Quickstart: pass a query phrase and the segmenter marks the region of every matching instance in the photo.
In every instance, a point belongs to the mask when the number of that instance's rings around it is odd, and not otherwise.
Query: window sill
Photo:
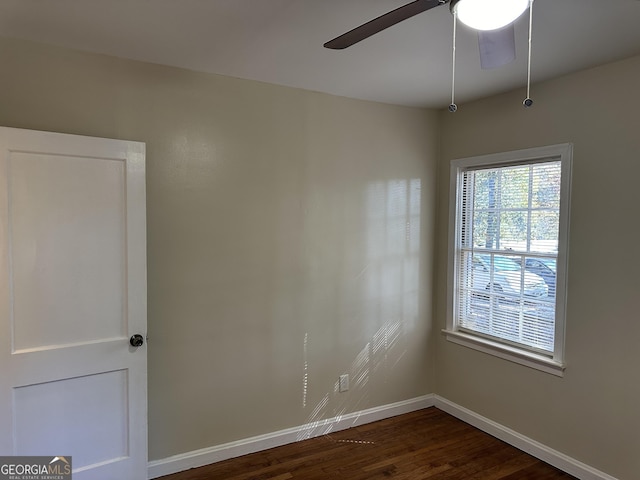
[[[562,377],[566,366],[547,357],[530,352],[525,351],[483,338],[478,337],[461,332],[448,330],[442,330],[448,341],[473,349],[510,361],[532,368],[554,375]]]

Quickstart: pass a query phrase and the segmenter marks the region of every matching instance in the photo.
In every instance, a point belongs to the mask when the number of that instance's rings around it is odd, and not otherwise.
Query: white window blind
[[[555,311],[555,266],[557,261],[561,175],[561,161],[545,161],[538,163],[481,169],[467,169],[461,176],[461,206],[458,236],[458,327],[545,352],[554,352]],[[533,271],[533,261],[549,266],[550,272],[546,277]]]
[[[571,145],[553,146],[457,160],[452,161],[450,229],[449,272],[449,310],[447,324],[447,338],[458,343],[557,374],[564,369],[565,281],[566,277],[571,151]]]

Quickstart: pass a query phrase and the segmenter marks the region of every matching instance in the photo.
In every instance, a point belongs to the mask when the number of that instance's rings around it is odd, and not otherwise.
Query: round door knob
[[[138,334],[134,334],[130,339],[130,344],[134,347],[138,347],[142,346],[144,342],[144,338],[142,335]]]

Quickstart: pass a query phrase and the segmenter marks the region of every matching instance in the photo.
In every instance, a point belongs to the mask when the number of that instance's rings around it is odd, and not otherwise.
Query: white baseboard
[[[150,461],[148,465],[148,478],[152,479],[248,454],[341,430],[369,423],[418,410],[434,406],[435,395],[431,394],[420,397],[343,415],[271,433],[211,447],[181,454],[158,460]]]
[[[615,478],[590,466],[585,464],[506,427],[435,394],[434,399],[434,406],[443,411],[493,436],[553,466],[582,480],[616,480]]]
[[[369,423],[433,406],[521,450],[582,480],[618,480],[611,476],[476,413],[437,395],[430,394],[421,397],[334,417],[300,426],[190,452],[152,461],[148,465],[148,478],[152,479],[271,448]]]

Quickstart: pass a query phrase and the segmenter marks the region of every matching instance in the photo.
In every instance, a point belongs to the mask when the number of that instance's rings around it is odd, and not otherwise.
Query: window
[[[454,160],[451,166],[450,231],[449,262],[447,338],[454,342],[557,375],[562,375],[564,368],[564,341],[569,200],[572,146],[566,144],[485,156]]]

